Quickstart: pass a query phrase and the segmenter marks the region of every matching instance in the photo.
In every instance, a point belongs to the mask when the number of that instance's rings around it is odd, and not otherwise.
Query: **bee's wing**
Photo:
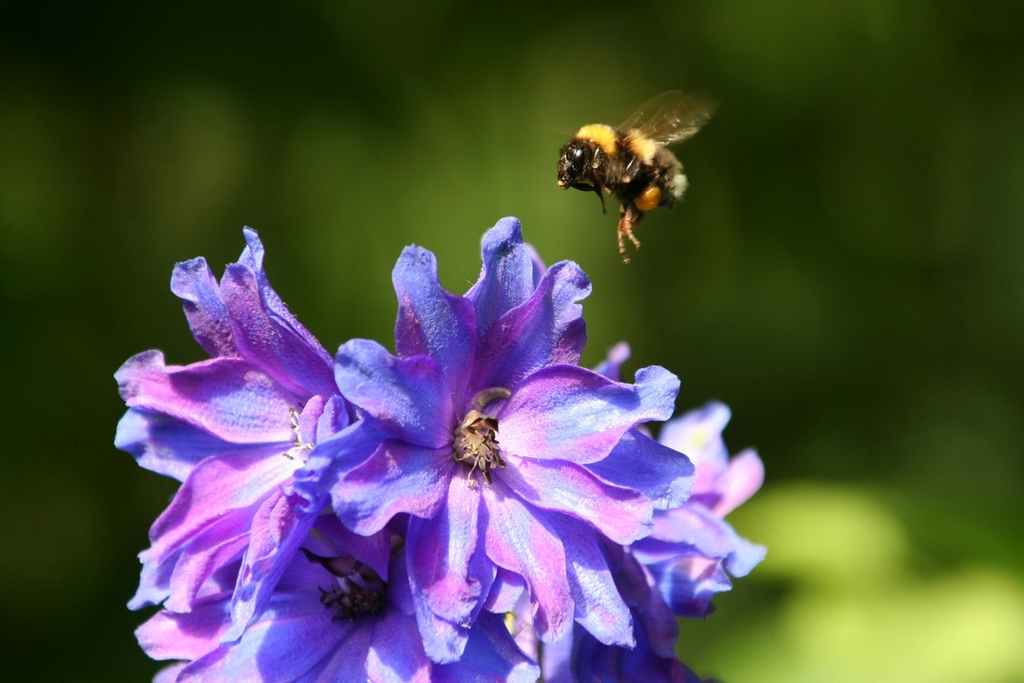
[[[714,104],[708,99],[678,91],[669,91],[657,96],[643,105],[619,127],[625,130],[637,129],[643,135],[662,144],[667,145],[684,141],[695,135],[708,120],[714,108]]]

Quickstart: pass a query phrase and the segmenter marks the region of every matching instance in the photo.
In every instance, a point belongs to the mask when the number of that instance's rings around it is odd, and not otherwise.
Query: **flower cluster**
[[[392,274],[399,305],[393,354],[375,341],[351,339],[331,358],[271,289],[263,269],[263,248],[254,230],[244,230],[248,247],[218,282],[202,258],[177,265],[171,280],[195,338],[212,358],[187,366],[168,366],[158,350],[135,355],[115,374],[128,410],[118,426],[116,444],[146,468],[182,481],[176,496],[151,529],[139,588],[129,607],[161,607],[136,633],[144,650],[155,659],[174,660],[157,681],[403,682],[407,681],[622,681],[698,681],[675,657],[676,616],[705,616],[711,596],[759,563],[765,550],[738,537],[721,517],[756,491],[764,474],[757,455],[749,451],[730,461],[720,438],[729,410],[717,403],[667,423],[656,441],[644,425],[670,419],[680,382],[657,365],[638,370],[631,384],[618,376],[629,349],[621,344],[596,371],[579,367],[586,336],[580,301],[591,292],[588,277],[572,261],[545,266],[521,236],[519,221],[505,218],[483,236],[481,276],[464,296],[443,290],[432,253],[416,246],[404,250]]]

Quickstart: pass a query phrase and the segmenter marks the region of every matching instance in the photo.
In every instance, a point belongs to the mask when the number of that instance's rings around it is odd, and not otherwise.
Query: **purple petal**
[[[395,332],[397,356],[404,358],[426,354],[438,361],[451,388],[456,405],[461,406],[465,400],[464,395],[476,357],[478,340],[475,313],[472,303],[463,297],[452,295],[444,291],[438,280],[436,260],[433,254],[424,249],[415,246],[405,248],[394,269],[392,277],[399,303],[399,309]]]
[[[423,648],[423,642],[418,631],[416,621],[392,608],[373,624],[373,636],[366,659],[366,679],[375,683],[431,683],[431,666]]]
[[[627,544],[649,534],[653,508],[650,500],[635,490],[617,487],[601,482],[583,467],[564,461],[536,461],[509,456],[509,467],[500,471],[500,478],[525,501],[538,508],[561,512],[591,524],[617,543]]]
[[[443,663],[456,661],[463,655],[469,632],[467,625],[442,619],[430,611],[414,578],[410,574],[409,579],[411,593],[409,597],[413,607],[419,631],[423,639],[424,650],[431,661]]]
[[[269,602],[275,587],[316,520],[323,503],[312,503],[298,495],[286,496],[278,492],[263,502],[253,519],[249,545],[244,555],[230,607],[233,626],[222,638],[223,642],[230,642],[238,639],[246,628],[258,617]]]
[[[154,523],[150,531],[153,546],[143,554],[160,563],[185,543],[207,528],[224,522],[230,511],[252,509],[284,483],[301,464],[280,454],[268,454],[256,451],[249,453],[212,456],[199,464],[182,485],[169,506]],[[235,534],[229,533],[224,536],[228,538]]]
[[[666,602],[671,608],[674,614],[688,618],[704,618],[713,611],[710,602],[717,593],[730,590],[732,585],[722,567],[722,560],[709,558],[699,555],[683,555],[672,560],[646,565],[655,578],[660,592]]]
[[[330,397],[326,402],[322,413],[317,422],[315,430],[315,442],[319,443],[326,440],[339,433],[351,425],[352,421],[345,400],[340,396],[336,395]]]
[[[481,350],[475,388],[481,389],[493,386],[516,387],[525,377],[542,368],[554,364],[577,365],[586,341],[586,331],[579,302],[589,294],[591,289],[589,279],[575,263],[560,262],[547,271],[537,289],[527,301],[504,314],[482,339]]]
[[[741,577],[746,575],[766,557],[766,547],[752,543],[739,536],[737,543],[725,561],[725,567],[730,574],[735,577]]]
[[[603,643],[632,647],[635,643],[633,635],[633,626],[629,609],[623,600],[612,576],[607,560],[592,530],[583,524],[561,515],[553,515],[550,520],[565,548],[569,581],[575,606],[575,621]]]
[[[161,610],[136,630],[135,634],[142,649],[152,658],[157,660],[176,659],[196,659],[217,648],[220,635],[231,625],[224,599],[215,599],[196,606],[189,614],[179,614],[166,610]]]
[[[515,218],[510,217],[502,219],[483,236],[481,244],[482,268],[478,280],[464,296],[474,304],[480,337],[485,337],[494,322],[505,313],[527,301],[534,289],[534,266],[531,256],[521,236],[521,223]]]
[[[279,349],[287,354],[290,347],[295,353],[294,359],[307,358],[310,366],[295,368],[299,371],[295,376],[311,393],[328,395],[334,392],[330,376],[331,356],[291,313],[270,284],[263,267],[264,249],[255,230],[247,227],[242,230],[247,244],[240,257],[237,265],[228,266],[228,271],[239,266],[249,270],[254,277],[262,307],[265,311],[267,319],[280,337],[279,341],[282,345]],[[319,385],[319,390],[313,391],[313,382]],[[228,308],[233,312],[231,301],[227,301]],[[254,342],[258,348],[263,342]],[[236,318],[236,339],[238,333]],[[306,350],[314,352],[309,356]],[[229,279],[226,271],[224,279]],[[286,361],[283,366],[290,367]],[[227,283],[222,281],[222,287]],[[308,376],[308,380],[301,379]]]
[[[431,616],[429,620],[420,619],[420,630],[424,635],[427,654],[436,661],[450,661],[461,656],[466,636],[465,630],[433,629],[437,619],[453,624],[471,624],[481,609],[494,578],[495,569],[478,550],[478,534],[480,493],[465,480],[455,477],[449,482],[447,502],[433,519],[409,519],[406,552],[412,584],[419,589],[413,593],[414,601],[424,603],[417,606],[417,614],[422,616],[424,606]]]
[[[136,592],[127,605],[130,610],[137,610],[150,606],[159,605],[169,597],[171,577],[182,552],[180,549],[171,553],[161,561],[147,560],[151,554],[149,550],[138,554],[143,565],[139,585]]]
[[[636,385],[616,383],[592,371],[573,366],[559,365],[545,368],[533,374],[513,393],[498,413],[500,443],[504,451],[528,458],[566,460],[580,464],[593,463],[606,457],[625,433],[640,421],[663,420],[671,413],[679,384],[678,379],[665,369],[655,366],[641,369],[636,374]]]
[[[504,613],[512,610],[520,599],[526,586],[525,581],[520,575],[499,568],[497,572],[489,594],[484,606],[486,610],[496,613]]]
[[[194,338],[211,357],[236,356],[237,352],[227,308],[220,293],[219,286],[205,259],[201,257],[175,265],[170,283],[172,292],[183,300],[183,308]]]
[[[493,484],[483,487],[483,498],[486,510],[485,545],[487,555],[497,566],[521,575],[526,580],[532,602],[536,604],[535,628],[544,641],[558,640],[572,627],[573,603],[567,577],[565,550],[556,533],[542,516],[521,502],[516,494],[496,478]]]
[[[703,505],[695,504],[686,504],[677,508],[657,513],[654,519],[654,526],[649,538],[653,541],[664,543],[681,543],[693,546],[704,555],[711,557],[724,557],[732,550],[738,537],[729,524],[715,515]],[[642,541],[637,547],[645,547]]]
[[[635,681],[643,681],[647,683],[688,683],[684,668],[674,657],[661,657],[652,649],[642,628],[636,628],[637,646],[631,649],[601,644],[589,634],[583,633],[578,638],[572,665],[574,680],[590,683],[631,683]]]
[[[294,490],[309,499],[314,499],[324,491],[329,490],[338,485],[339,480],[353,469],[367,462],[389,436],[381,430],[371,418],[363,418],[324,440],[319,440],[310,453],[303,467],[295,473]],[[318,427],[322,426],[325,420],[331,420],[330,412],[325,412]]]
[[[199,462],[213,454],[244,450],[236,444],[232,444],[177,419],[166,415],[133,408],[127,411],[118,423],[114,446],[133,455],[141,467],[183,481]]]
[[[545,644],[541,655],[541,667],[544,673],[544,683],[576,683],[569,668],[571,660],[574,641],[574,634],[581,628],[574,628],[572,632],[557,642]]]
[[[261,288],[258,275],[249,268],[239,264],[228,265],[221,283],[221,289],[233,326],[235,343],[241,356],[266,372],[289,390],[300,395],[330,395],[335,393],[330,356],[308,331],[300,325],[274,294],[271,302],[266,297],[270,285]]]
[[[420,517],[433,517],[443,502],[453,470],[450,449],[429,449],[412,446],[396,440],[384,441],[366,462],[352,470],[331,489],[334,510],[344,523],[356,533],[367,535],[378,532],[396,514],[407,513]]]
[[[470,561],[477,548],[479,492],[462,479],[456,477],[449,480],[447,501],[440,509],[436,516],[430,519],[412,518],[409,522],[407,541],[407,554],[410,572],[415,578],[431,611],[438,616],[450,621],[463,622],[477,609],[493,577],[485,578],[486,586],[482,585],[481,577],[470,576]]]
[[[719,489],[721,497],[712,509],[715,514],[723,517],[747,500],[759,490],[764,480],[764,467],[762,462],[755,451],[747,449],[738,455],[730,461],[726,473],[719,479]]]
[[[391,550],[391,532],[386,530],[367,536],[356,534],[346,528],[336,516],[331,514],[321,514],[316,523],[316,533],[328,541],[330,547],[345,552],[374,570],[382,580],[387,581]]]
[[[587,469],[604,481],[620,486],[638,490],[651,499],[656,510],[680,506],[689,497],[695,478],[695,468],[686,456],[655,441],[634,428],[626,432],[607,458],[587,465]]]
[[[765,557],[765,549],[739,537],[729,524],[700,504],[686,504],[680,508],[657,514],[655,518],[655,528],[651,535],[633,545],[633,553],[646,565],[668,562],[682,556],[696,556],[725,562],[726,568],[735,576],[744,576]]]
[[[243,360],[228,358],[217,358],[185,366],[166,366],[161,351],[148,351],[130,358],[115,374],[123,398],[130,408],[138,408],[169,415],[233,443],[244,444],[287,442],[293,439],[289,409],[300,405],[299,397],[288,391]]]
[[[435,661],[455,661],[462,655],[468,636],[468,627],[439,618],[431,612],[423,596],[423,592],[416,581],[415,575],[408,571],[408,553],[399,552],[394,555],[390,567],[389,600],[404,613],[414,615],[422,638],[424,650],[429,658]]]
[[[687,455],[696,467],[697,478],[693,491],[694,495],[712,494],[717,495],[718,479],[726,469],[728,461],[728,452],[721,435],[731,416],[729,408],[724,404],[712,401],[701,408],[689,412],[663,425],[660,435],[659,442]]]
[[[679,626],[675,614],[656,586],[654,577],[633,558],[627,554],[627,562],[632,563],[642,574],[645,585],[645,600],[637,605],[633,611],[636,630],[642,630],[650,648],[660,657],[673,658],[679,637]]]
[[[394,436],[410,443],[429,448],[438,448],[451,443],[455,426],[455,416],[452,406],[452,398],[440,364],[429,356],[394,358],[379,344],[370,340],[355,339],[341,346],[336,357],[335,373],[337,385],[346,399],[365,411]]]
[[[368,650],[372,641],[372,629],[357,628],[349,631],[347,635],[338,645],[332,653],[319,664],[302,676],[294,680],[294,683],[338,683],[344,681],[374,682],[367,678],[366,663]]]
[[[621,381],[620,375],[621,365],[631,356],[631,351],[627,342],[620,342],[608,350],[606,360],[602,362],[595,368],[595,372],[605,376],[614,381]]]
[[[204,585],[215,573],[241,556],[248,543],[252,515],[245,512],[232,512],[227,514],[190,540],[179,555],[173,558],[173,571],[170,578],[165,609],[176,612],[189,612]]]
[[[469,681],[480,683],[535,683],[540,675],[540,669],[517,646],[505,627],[501,617],[497,615],[484,613],[479,616],[470,634],[463,657],[458,662],[441,666],[435,666],[432,679],[434,683],[462,683]]]
[[[311,594],[282,594],[274,597],[264,616],[249,627],[238,643],[220,648],[197,660],[184,669],[179,679],[181,683],[233,681],[294,681],[315,667],[328,655],[337,655],[352,638],[347,636],[368,636],[368,630],[356,628],[352,622],[332,620],[332,614]],[[360,657],[354,660],[363,666],[365,661],[365,642]]]
[[[656,588],[654,578],[644,565],[640,563],[629,548],[604,542],[603,546],[615,574],[616,583],[623,598],[631,606],[634,625],[634,632],[640,648],[641,635],[658,656],[669,657],[673,655],[679,631],[675,616]]]

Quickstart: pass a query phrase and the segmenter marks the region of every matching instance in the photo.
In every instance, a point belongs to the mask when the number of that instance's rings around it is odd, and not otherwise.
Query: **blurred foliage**
[[[935,571],[920,567],[913,557],[926,549],[910,536],[893,511],[892,494],[855,487],[806,482],[777,485],[736,512],[735,520],[743,530],[769,546],[769,555],[752,579],[741,582],[736,600],[719,599],[723,609],[704,623],[681,622],[680,656],[701,670],[714,673],[727,681],[757,681],[761,683],[857,683],[869,681],[876,683],[995,683],[1024,680],[1024,582],[1021,575],[978,559],[964,557],[962,566]]]
[[[441,0],[429,2],[65,3],[8,1],[0,9],[0,372],[4,379],[0,495],[0,644],[8,680],[138,681],[159,668],[138,650],[130,631],[146,616],[127,611],[148,526],[173,494],[174,483],[138,469],[110,444],[122,407],[110,375],[128,356],[158,346],[179,364],[201,358],[167,285],[172,263],[201,254],[217,265],[234,260],[242,249],[241,226],[256,226],[267,246],[269,276],[292,309],[329,349],[356,335],[390,341],[395,307],[388,274],[402,246],[415,241],[437,252],[445,285],[460,292],[477,276],[479,235],[503,215],[517,215],[545,260],[576,259],[592,277],[595,292],[586,303],[592,365],[620,338],[633,344],[632,368],[661,363],[683,378],[680,411],[716,397],[734,409],[728,442],[758,447],[769,472],[765,493],[735,514],[741,531],[769,546],[768,561],[718,602],[721,610],[704,622],[686,624],[680,652],[702,672],[736,683],[772,681],[1024,681],[1024,497],[1024,5],[1008,0],[972,2],[760,0],[520,3],[508,6]],[[615,250],[615,215],[603,216],[593,195],[557,190],[553,176],[558,147],[584,122],[619,122],[648,97],[673,88],[710,93],[721,105],[709,127],[679,150],[692,185],[683,205],[650,213],[638,231],[644,246],[624,268]]]

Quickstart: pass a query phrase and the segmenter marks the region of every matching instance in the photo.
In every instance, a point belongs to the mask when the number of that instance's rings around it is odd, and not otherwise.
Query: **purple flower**
[[[162,610],[136,631],[143,649],[153,658],[186,660],[163,670],[156,680],[162,683],[227,681],[329,683],[341,681],[368,681],[372,683],[441,683],[484,682],[535,683],[539,670],[518,648],[498,615],[482,615],[469,632],[464,653],[460,661],[440,666],[426,656],[415,617],[404,552],[392,552],[393,538],[387,529],[368,537],[353,535],[331,516],[323,516],[305,541],[300,554],[294,555],[262,614],[254,621],[237,642],[224,644],[224,635],[231,627],[230,586],[218,592],[215,586],[185,614]]]
[[[482,609],[503,613],[526,591],[540,638],[553,641],[568,633],[575,619],[602,642],[633,645],[631,619],[593,532],[595,528],[617,543],[628,544],[649,533],[654,508],[678,506],[688,495],[694,471],[687,459],[634,429],[639,423],[669,418],[678,388],[678,378],[658,366],[638,370],[635,384],[619,383],[577,365],[586,339],[579,302],[590,293],[590,281],[574,262],[561,262],[545,270],[522,240],[518,220],[505,218],[483,237],[481,276],[464,296],[452,295],[440,287],[434,255],[419,247],[407,247],[392,272],[399,303],[395,356],[373,341],[355,340],[343,345],[336,356],[335,377],[343,395],[365,414],[365,428],[379,433],[359,456],[343,436],[320,444],[306,471],[316,480],[328,474],[336,480],[331,490],[334,510],[348,527],[363,535],[375,534],[397,515],[408,515],[406,553],[412,598],[428,656],[440,662],[457,660]]]
[[[661,597],[650,573],[632,556],[629,549],[601,538],[601,543],[619,591],[630,610],[634,623],[635,645],[631,647],[602,643],[586,630],[577,625],[570,634],[560,641],[540,647],[529,612],[521,601],[514,612],[516,641],[523,650],[539,660],[545,683],[631,683],[636,680],[651,683],[700,683],[700,679],[675,657],[674,650],[678,634],[678,626],[674,616]]]
[[[633,544],[630,549],[654,576],[664,598],[678,616],[705,617],[713,610],[710,601],[716,593],[732,589],[726,570],[732,576],[745,576],[764,558],[766,550],[738,536],[723,518],[755,493],[764,481],[764,467],[755,451],[748,449],[731,460],[720,434],[730,419],[729,407],[716,401],[666,423],[661,429],[659,443],[684,454],[695,464],[697,477],[690,498],[682,505],[655,512],[653,531],[649,536]],[[607,359],[596,370],[617,380],[621,365],[630,357],[628,344],[620,343],[610,350]]]
[[[716,593],[731,589],[732,585],[726,573],[739,577],[747,575],[765,556],[765,548],[741,538],[723,518],[757,491],[763,482],[765,468],[755,451],[748,449],[731,459],[720,435],[730,417],[730,410],[722,403],[712,402],[663,425],[659,440],[664,445],[687,454],[696,463],[697,479],[691,497],[681,506],[656,512],[652,535],[632,545],[632,551],[654,576],[664,598],[678,616],[705,617],[714,609],[710,602]]]
[[[315,443],[349,426],[349,411],[335,387],[331,356],[291,314],[269,284],[262,267],[263,247],[254,230],[244,229],[247,246],[237,263],[229,264],[219,284],[202,257],[175,266],[170,289],[181,298],[194,337],[212,358],[186,366],[167,366],[161,351],[147,351],[128,360],[115,375],[129,409],[118,425],[115,446],[133,454],[141,466],[183,481],[172,503],[150,528],[151,547],[139,555],[144,565],[139,590],[129,605],[134,609],[163,602],[167,609],[185,613],[193,608],[209,578],[240,558],[236,588],[229,604],[235,626],[224,637],[236,639],[266,603],[281,572],[315,520],[327,497],[308,486],[299,494],[292,485],[296,471],[303,467]]]

